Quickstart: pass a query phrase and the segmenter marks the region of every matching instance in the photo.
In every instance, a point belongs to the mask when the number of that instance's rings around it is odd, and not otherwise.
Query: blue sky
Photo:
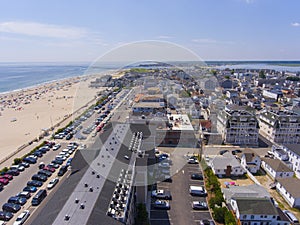
[[[209,0],[169,1],[165,0],[107,1],[99,1],[95,0],[85,1],[74,0],[70,1],[53,0],[49,1],[31,0],[22,1],[11,0],[9,1],[1,1],[0,16],[0,62],[53,61],[91,61],[104,54],[112,49],[127,43],[146,40],[158,40],[171,42],[185,47],[193,51],[205,60],[300,60],[300,0]]]

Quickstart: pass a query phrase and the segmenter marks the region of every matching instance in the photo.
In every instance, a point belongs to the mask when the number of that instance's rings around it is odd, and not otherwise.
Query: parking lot
[[[157,189],[169,190],[172,196],[172,200],[170,200],[170,210],[154,209],[154,199],[151,200],[150,223],[153,225],[169,225],[167,224],[182,225],[199,224],[200,220],[207,219],[211,219],[211,215],[209,210],[194,210],[192,207],[192,201],[206,201],[206,197],[191,196],[189,192],[189,185],[204,186],[204,182],[201,180],[191,180],[191,174],[196,173],[202,173],[199,164],[185,164],[176,174],[172,176],[172,182],[161,182],[157,184]],[[173,166],[176,165],[176,157],[172,157],[172,153],[170,157],[173,162]],[[181,156],[184,157],[184,155]]]

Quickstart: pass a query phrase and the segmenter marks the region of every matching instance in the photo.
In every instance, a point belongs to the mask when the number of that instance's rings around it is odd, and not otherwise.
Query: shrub
[[[227,210],[227,208],[225,207],[215,207],[213,210],[213,218],[214,218],[216,222],[220,223],[224,223],[225,221],[225,213]]]
[[[237,224],[236,220],[234,216],[231,212],[227,210],[225,213],[224,217],[225,221],[225,225],[235,225]]]
[[[22,158],[15,158],[13,162],[14,165],[17,165],[21,163],[22,162]]]

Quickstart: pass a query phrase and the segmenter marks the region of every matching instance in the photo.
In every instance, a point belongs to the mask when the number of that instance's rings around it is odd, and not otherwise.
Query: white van
[[[194,196],[201,196],[203,197],[207,196],[207,192],[203,186],[190,186],[189,191],[190,194]]]

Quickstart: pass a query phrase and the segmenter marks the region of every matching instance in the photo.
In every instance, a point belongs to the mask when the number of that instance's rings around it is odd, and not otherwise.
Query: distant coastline
[[[90,66],[88,63],[63,63],[59,62],[57,63],[53,62],[45,63],[27,63],[0,63],[0,94],[16,91],[66,79],[76,77],[87,75],[87,73],[91,74],[92,72],[97,73],[121,68],[120,66],[126,64],[118,62],[101,63]],[[205,64],[208,66],[220,69],[269,69],[294,72],[300,72],[300,61],[282,61],[216,61],[194,62],[167,62],[171,65],[193,65],[199,63]],[[142,61],[140,64],[144,65]],[[167,64],[163,63],[161,64],[165,65]]]

